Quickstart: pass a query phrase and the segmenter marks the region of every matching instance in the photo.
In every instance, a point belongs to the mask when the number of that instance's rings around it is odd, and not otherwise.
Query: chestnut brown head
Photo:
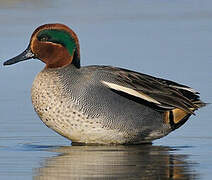
[[[42,61],[46,64],[46,68],[56,68],[66,66],[70,64],[74,64],[77,68],[80,68],[80,59],[79,42],[77,37],[75,33],[68,27],[62,24],[46,24],[37,28],[33,33],[31,37],[30,43],[26,50],[24,52],[17,56],[5,62],[4,65],[8,65],[12,64],[29,59],[34,58],[40,59]]]

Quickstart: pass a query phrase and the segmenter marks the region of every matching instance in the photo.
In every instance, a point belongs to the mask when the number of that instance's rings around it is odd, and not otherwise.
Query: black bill
[[[30,46],[28,46],[28,48],[23,52],[17,56],[4,62],[3,65],[9,65],[14,64],[18,62],[33,58],[35,58],[35,56],[32,52],[30,48]]]

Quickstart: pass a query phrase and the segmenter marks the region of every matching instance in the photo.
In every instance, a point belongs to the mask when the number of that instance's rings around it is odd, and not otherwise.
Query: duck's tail
[[[189,118],[192,114],[192,113],[187,112],[189,111],[185,111],[183,110],[178,108],[174,108],[174,109],[167,111],[164,113],[164,118],[166,123],[170,124],[172,130],[174,130],[178,128],[184,124]],[[193,101],[193,104],[196,106],[194,107],[189,109],[193,112],[207,105],[209,103],[206,103],[198,99],[199,100]]]

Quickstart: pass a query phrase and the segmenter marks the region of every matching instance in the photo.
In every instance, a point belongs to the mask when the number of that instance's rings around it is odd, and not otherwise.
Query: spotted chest
[[[67,103],[67,98],[63,97],[61,85],[59,79],[54,73],[48,73],[42,72],[37,75],[34,81],[31,91],[32,104],[33,104],[35,110],[43,122],[50,128],[61,134],[66,137],[68,137],[76,131],[83,132],[87,126],[91,126],[93,124],[93,120],[91,123],[91,119],[78,109],[76,104],[70,103],[70,99]]]
[[[52,129],[61,135],[73,141],[81,142],[102,143],[107,143],[107,141],[114,141],[114,143],[123,139],[121,133],[106,129],[105,128],[97,117],[92,117],[87,114],[83,111],[82,107],[78,105],[77,99],[69,95],[67,98],[67,94],[63,93],[63,89],[60,81],[60,77],[57,76],[57,74],[49,72],[48,73],[41,71],[36,77],[33,83],[31,91],[31,95],[32,103],[36,112],[40,118],[46,126]],[[105,138],[105,134],[109,134],[107,133],[111,134]]]

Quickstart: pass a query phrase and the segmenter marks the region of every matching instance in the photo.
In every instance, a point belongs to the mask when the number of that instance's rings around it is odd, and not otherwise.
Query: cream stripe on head
[[[153,103],[161,105],[159,104],[162,104],[149,96],[141,92],[139,92],[133,89],[126,87],[113,83],[102,81],[102,83],[106,85],[112,89],[119,91],[121,91],[125,93],[129,94],[133,96],[135,96],[142,99]]]

